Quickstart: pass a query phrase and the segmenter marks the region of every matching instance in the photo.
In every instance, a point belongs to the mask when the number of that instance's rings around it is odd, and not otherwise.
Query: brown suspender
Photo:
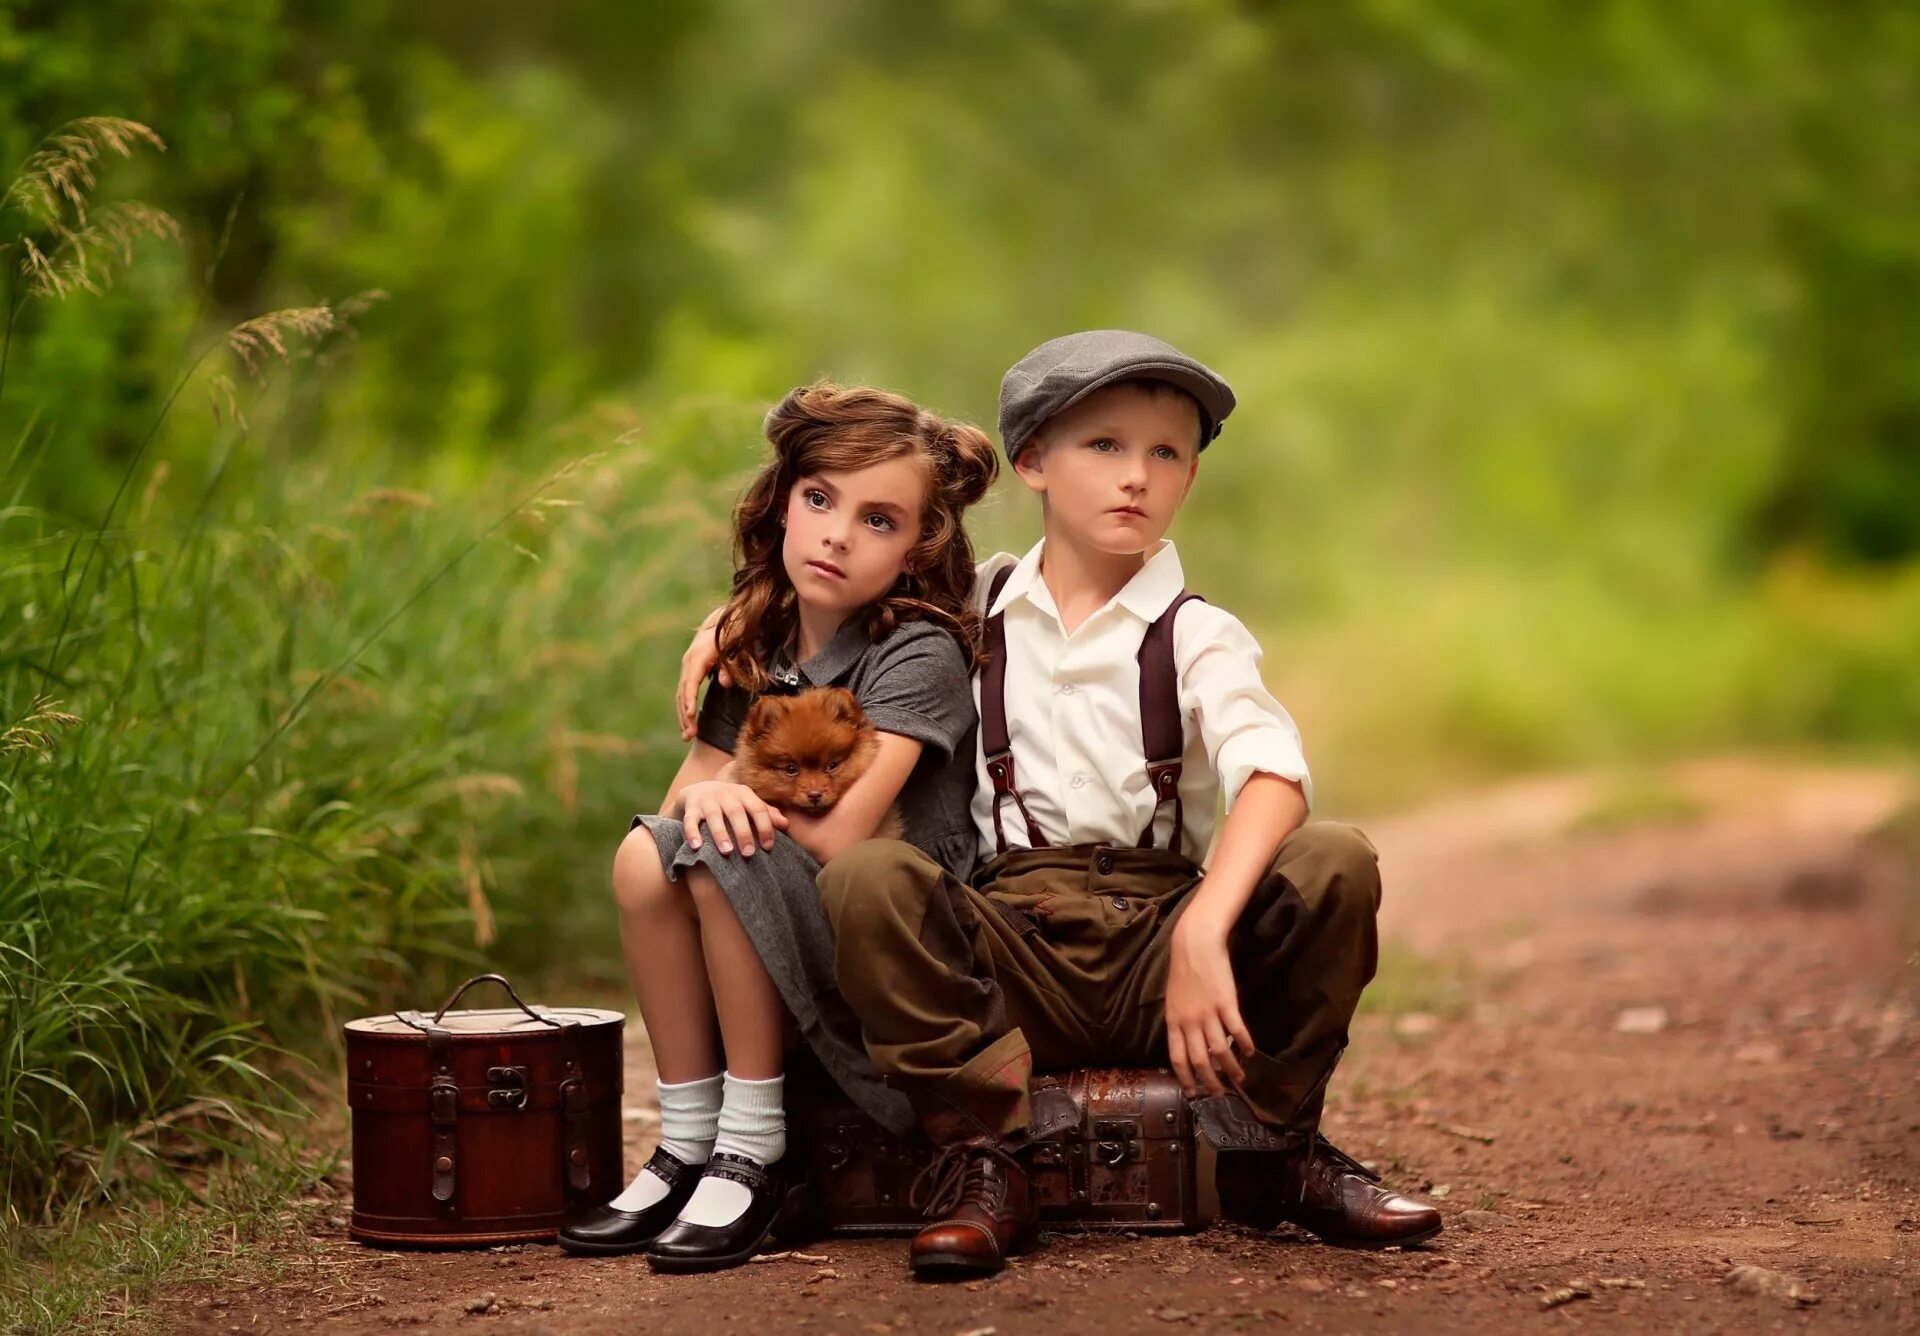
[[[1154,848],[1154,824],[1162,805],[1171,800],[1174,805],[1174,824],[1169,848],[1179,851],[1183,827],[1183,807],[1179,792],[1184,744],[1174,647],[1174,622],[1180,607],[1200,596],[1184,590],[1147,628],[1138,653],[1143,751],[1155,803],[1137,847]],[[1011,797],[1025,822],[1031,847],[1051,847],[1030,815],[1018,788],[1005,707],[1006,650],[1003,612],[988,616],[985,626],[986,663],[983,668],[980,700],[982,745],[993,793],[992,806],[997,852],[1008,851],[1001,815],[1002,802]],[[992,610],[1014,568],[1008,566],[993,576],[986,606]]]
[[[1017,787],[1005,707],[1006,648],[1003,613],[988,617],[985,627],[986,662],[982,671],[981,700],[982,747],[994,793],[992,805],[997,851],[1004,854],[1008,848],[1002,823],[1001,809],[1005,799],[1011,796],[1026,824],[1030,847],[1050,848],[1027,809]],[[1011,574],[1012,566],[998,571],[990,586],[987,607],[991,610]]]
[[[1179,795],[1184,737],[1178,697],[1178,679],[1174,648],[1174,622],[1180,607],[1201,597],[1184,589],[1148,627],[1137,655],[1140,672],[1140,706],[1147,775],[1155,801],[1137,847],[1154,848],[1154,824],[1162,805],[1170,799],[1174,805],[1174,820],[1169,847],[1174,853],[1180,850],[1183,831],[1183,804]]]

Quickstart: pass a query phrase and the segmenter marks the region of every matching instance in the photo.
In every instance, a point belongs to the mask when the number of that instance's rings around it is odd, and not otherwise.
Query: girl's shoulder
[[[906,621],[898,624],[885,636],[871,644],[861,656],[861,676],[869,678],[908,672],[946,680],[967,681],[968,673],[965,656],[958,641],[948,629],[930,621]]]

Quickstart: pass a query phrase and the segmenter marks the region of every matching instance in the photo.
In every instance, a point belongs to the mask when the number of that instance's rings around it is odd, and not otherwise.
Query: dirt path
[[[905,1277],[901,1242],[826,1240],[808,1249],[830,1261],[777,1260],[712,1277],[656,1278],[638,1258],[578,1261],[543,1246],[457,1256],[372,1252],[328,1232],[282,1262],[280,1283],[247,1291],[176,1294],[164,1311],[183,1332],[286,1330],[568,1332],[1050,1333],[1265,1329],[1473,1331],[1572,1324],[1607,1330],[1920,1330],[1920,977],[1912,933],[1920,913],[1920,858],[1862,838],[1913,792],[1897,774],[1722,763],[1680,768],[1640,795],[1584,780],[1542,782],[1474,795],[1372,826],[1386,868],[1389,965],[1335,1084],[1328,1131],[1399,1185],[1437,1198],[1450,1223],[1436,1244],[1406,1253],[1340,1253],[1287,1230],[1263,1237],[1229,1227],[1171,1240],[1055,1236],[1000,1277],[955,1288],[916,1286]],[[1725,1279],[1735,1267],[1759,1267],[1800,1282],[1799,1298],[1750,1294]],[[639,1164],[653,1118],[630,1109],[629,1164]],[[629,1087],[647,1087],[644,1046],[629,1056]],[[1665,819],[1620,823],[1631,810],[1666,812]]]

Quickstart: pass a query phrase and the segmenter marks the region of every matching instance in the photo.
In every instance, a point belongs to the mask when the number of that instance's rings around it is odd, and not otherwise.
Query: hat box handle
[[[561,1023],[536,1012],[523,1001],[506,978],[498,973],[487,973],[469,978],[456,989],[434,1016],[434,1024],[439,1024],[446,1014],[471,987],[483,983],[496,983],[504,989],[515,1005],[533,1020],[562,1029]]]

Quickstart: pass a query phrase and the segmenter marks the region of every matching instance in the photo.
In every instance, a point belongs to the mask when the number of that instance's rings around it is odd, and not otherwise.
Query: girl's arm
[[[703,741],[695,741],[672,780],[660,808],[660,816],[682,820],[684,812],[683,790],[693,783],[713,780],[731,759],[729,754]]]
[[[701,623],[684,654],[676,694],[676,702],[683,740],[691,740],[695,737],[699,695],[701,684],[718,661],[717,626],[725,606],[714,608]],[[719,677],[721,686],[731,685],[730,679],[723,668]]]
[[[824,816],[813,817],[794,812],[787,815],[787,833],[822,865],[851,845],[872,837],[913,771],[924,745],[917,739],[881,731],[877,753],[870,767]]]

